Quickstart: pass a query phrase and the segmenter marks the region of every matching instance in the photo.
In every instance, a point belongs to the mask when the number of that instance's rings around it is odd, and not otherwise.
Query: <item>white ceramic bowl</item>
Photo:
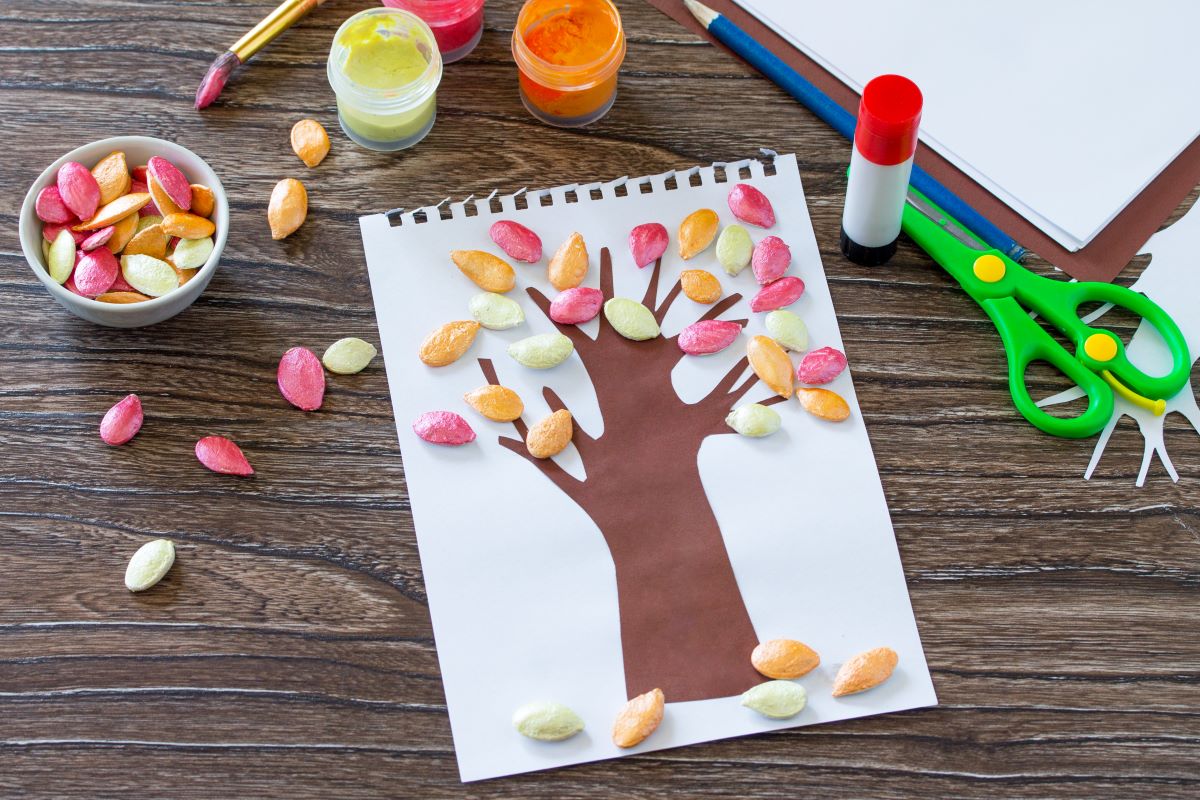
[[[101,325],[126,328],[148,326],[173,317],[191,305],[207,286],[215,271],[227,239],[229,216],[227,196],[218,177],[205,161],[189,150],[175,143],[151,137],[123,136],[98,141],[72,150],[45,169],[33,184],[25,198],[19,217],[19,231],[23,252],[32,271],[59,304],[76,316]],[[181,287],[161,297],[137,303],[119,304],[104,303],[77,295],[55,282],[48,274],[42,252],[42,223],[35,214],[35,198],[43,188],[52,184],[61,165],[69,161],[78,161],[89,168],[113,151],[124,151],[130,167],[146,163],[154,155],[165,158],[179,168],[191,182],[206,185],[213,190],[215,202],[211,219],[215,223],[214,248],[209,258],[194,277]]]

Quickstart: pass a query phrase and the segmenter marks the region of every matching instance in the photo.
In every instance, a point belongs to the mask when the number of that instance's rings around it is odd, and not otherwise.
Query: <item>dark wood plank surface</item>
[[[1169,418],[1167,442],[1182,480],[1174,485],[1157,464],[1145,490],[1133,486],[1143,445],[1132,423],[1123,422],[1091,482],[1081,479],[1093,444],[1041,436],[1013,413],[994,330],[974,305],[908,244],[886,268],[855,268],[836,252],[847,144],[768,82],[637,1],[620,2],[630,39],[618,103],[606,118],[582,132],[541,127],[520,106],[508,44],[516,0],[489,1],[485,39],[468,61],[447,67],[433,134],[402,155],[372,155],[341,136],[323,69],[334,28],[366,0],[332,1],[255,59],[207,113],[191,110],[193,91],[209,60],[269,10],[269,2],[8,0],[0,8],[0,179],[0,796],[49,798],[704,797],[1187,797],[1200,791],[1200,436]],[[499,190],[642,174],[753,155],[761,145],[799,153],[806,193],[893,517],[916,614],[941,703],[938,708],[698,746],[463,787],[458,780],[382,362],[337,382],[317,415],[292,411],[273,386],[277,357],[294,344],[318,349],[348,334],[378,341],[355,215]],[[220,271],[194,308],[147,330],[106,330],[66,315],[28,272],[15,230],[22,195],[39,170],[71,147],[124,132],[170,137],[210,160],[230,192],[233,226]],[[303,178],[312,196],[308,224],[283,243],[270,240],[264,212],[272,185],[285,175]],[[121,586],[128,553],[153,536],[177,541],[179,562],[161,586],[135,597]],[[234,436],[250,454],[259,475],[243,482],[210,475],[190,455],[196,437],[216,433]],[[103,410],[130,390],[140,394],[153,416],[131,446],[106,448],[95,435]],[[304,115],[323,120],[335,141],[328,161],[310,172],[288,150],[288,128]]]

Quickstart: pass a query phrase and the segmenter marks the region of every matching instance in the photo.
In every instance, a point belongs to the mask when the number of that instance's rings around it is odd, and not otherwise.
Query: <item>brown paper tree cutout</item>
[[[673,336],[634,343],[618,334],[601,314],[595,340],[574,325],[556,326],[571,340],[591,379],[604,424],[603,435],[593,438],[575,422],[573,440],[586,470],[586,480],[575,478],[552,460],[532,458],[525,447],[526,423],[519,418],[513,424],[520,438],[500,437],[498,443],[529,461],[590,517],[603,535],[615,564],[626,687],[629,698],[660,687],[670,703],[737,695],[763,679],[750,666],[750,653],[758,642],[701,479],[697,455],[709,436],[734,433],[723,423],[729,409],[759,381],[753,374],[738,384],[749,363],[743,357],[699,403],[684,403],[672,387],[671,372],[684,356]],[[661,261],[656,262],[643,302],[661,323],[682,289],[678,281],[656,308]],[[606,300],[614,296],[611,256],[605,247],[600,255],[600,288]],[[712,320],[741,300],[736,293],[715,304],[699,319]],[[550,300],[535,288],[526,292],[549,319]],[[490,359],[478,359],[485,376],[492,385],[501,383]],[[542,393],[552,410],[566,408],[562,399],[547,386]],[[759,402],[770,405],[784,399],[776,396]]]

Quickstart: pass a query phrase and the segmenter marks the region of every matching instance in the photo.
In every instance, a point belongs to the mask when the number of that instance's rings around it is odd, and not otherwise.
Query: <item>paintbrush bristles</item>
[[[198,111],[208,106],[216,100],[221,93],[230,75],[242,62],[233,52],[225,51],[210,66],[196,93],[195,102],[195,107]]]
[[[684,3],[689,12],[707,29],[719,15],[716,11],[704,5],[696,0],[684,0]]]

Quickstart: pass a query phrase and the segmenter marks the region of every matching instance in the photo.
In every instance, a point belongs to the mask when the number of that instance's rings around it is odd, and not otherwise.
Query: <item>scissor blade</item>
[[[923,199],[917,196],[910,189],[906,198],[906,203],[914,208],[926,217],[931,220],[954,238],[972,250],[981,251],[989,249],[986,245],[982,244],[957,224]]]

